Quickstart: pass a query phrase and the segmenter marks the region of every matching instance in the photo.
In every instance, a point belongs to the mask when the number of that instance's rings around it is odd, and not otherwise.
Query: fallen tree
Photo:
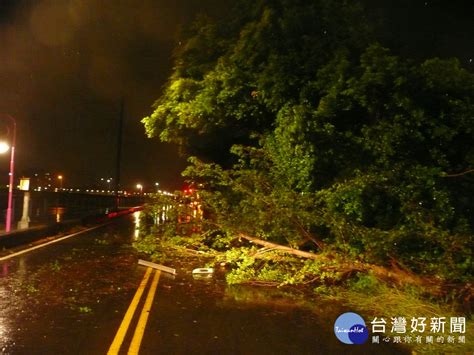
[[[414,285],[424,287],[430,294],[442,295],[447,292],[447,286],[441,280],[430,277],[425,277],[415,274],[392,258],[390,262],[390,267],[386,267],[357,261],[353,260],[349,261],[339,261],[339,265],[326,265],[321,267],[321,271],[329,271],[338,272],[342,275],[342,279],[346,279],[357,273],[366,273],[371,272],[375,277],[391,284],[399,286],[410,285]],[[279,251],[307,259],[322,261],[329,261],[335,259],[325,254],[317,254],[304,251],[264,240],[242,233],[238,233],[238,238],[244,239],[252,243],[263,247],[256,252],[252,257],[259,258],[265,253],[272,251]],[[467,290],[465,286],[463,289],[463,299],[473,299],[474,289],[471,285]],[[250,283],[254,285],[278,285],[278,283],[251,281]],[[315,276],[311,281],[318,281],[319,277]]]
[[[286,246],[270,242],[247,235],[243,233],[239,233],[238,236],[240,238],[245,239],[255,244],[265,247],[267,251],[270,250],[277,250],[294,255],[301,257],[315,260],[320,259],[320,255],[312,253],[303,251]]]

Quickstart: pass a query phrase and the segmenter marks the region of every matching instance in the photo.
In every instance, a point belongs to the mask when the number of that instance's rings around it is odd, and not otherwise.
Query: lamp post
[[[4,153],[10,149],[10,159],[9,182],[8,201],[6,219],[6,223],[5,230],[8,234],[11,230],[12,214],[13,192],[14,176],[14,163],[16,139],[16,123],[15,119],[11,116],[7,114],[0,114],[0,119],[5,119],[9,121],[11,125],[11,145],[9,148],[7,143],[3,143],[0,149],[0,153]]]
[[[60,186],[60,190],[64,189],[63,188],[63,177],[62,175],[58,175],[58,177],[57,177],[59,181]]]
[[[140,192],[140,194],[143,194],[143,185],[141,184],[137,184],[136,187]]]

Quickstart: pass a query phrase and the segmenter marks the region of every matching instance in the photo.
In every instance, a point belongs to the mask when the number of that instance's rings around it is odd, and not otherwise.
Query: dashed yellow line
[[[134,314],[150,277],[152,270],[151,268],[147,268],[144,277],[141,282],[132,300],[113,341],[111,345],[107,354],[110,355],[114,355],[118,354],[131,322]]]
[[[160,276],[161,273],[158,269],[155,274],[151,285],[143,308],[136,328],[128,351],[128,355],[136,355],[138,354],[148,318],[156,291]]]

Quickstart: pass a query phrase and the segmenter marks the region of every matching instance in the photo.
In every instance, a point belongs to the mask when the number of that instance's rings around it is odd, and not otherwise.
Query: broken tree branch
[[[313,259],[317,259],[320,257],[316,254],[307,252],[274,243],[263,240],[253,237],[247,235],[242,233],[237,234],[239,237],[247,240],[259,245],[276,250],[279,250],[291,254],[305,258]]]
[[[474,169],[470,169],[468,170],[463,172],[450,174],[441,175],[444,177],[457,177],[462,176],[467,174],[472,173],[474,172]]]

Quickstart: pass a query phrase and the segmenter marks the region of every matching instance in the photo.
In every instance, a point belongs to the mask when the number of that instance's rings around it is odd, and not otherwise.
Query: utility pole
[[[124,111],[124,97],[122,97],[120,103],[120,111],[118,127],[117,140],[117,150],[116,163],[115,186],[115,210],[118,211],[120,203],[120,197],[119,193],[120,187],[121,160],[122,152],[122,135],[123,131]]]

